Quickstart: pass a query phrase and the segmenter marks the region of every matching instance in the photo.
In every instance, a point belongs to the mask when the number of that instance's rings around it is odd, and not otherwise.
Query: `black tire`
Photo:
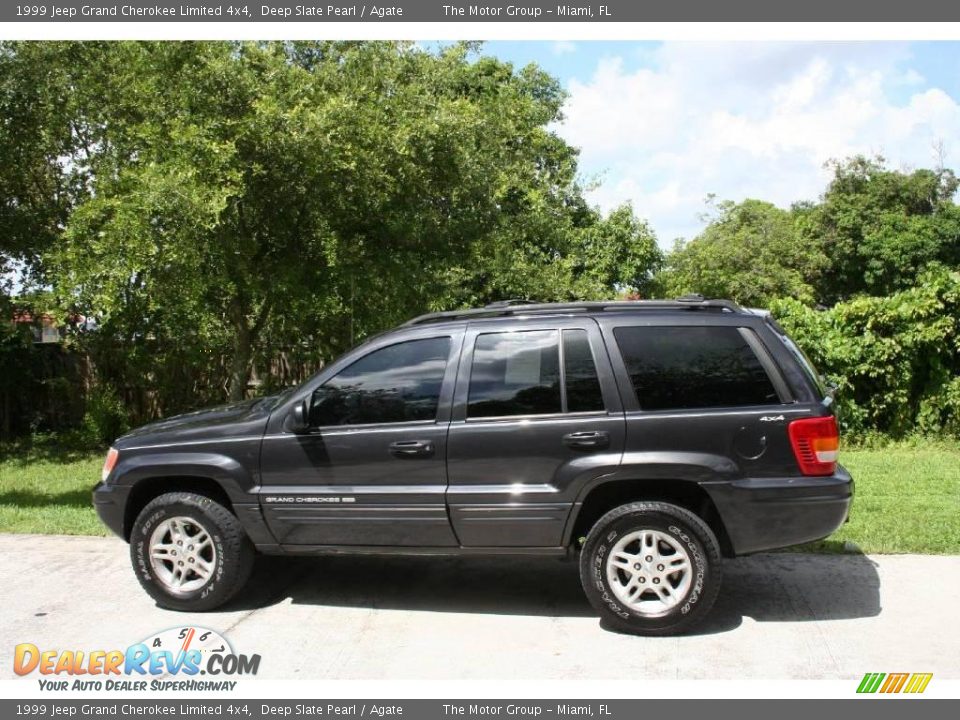
[[[589,601],[611,628],[632,634],[658,636],[678,634],[688,629],[704,618],[714,604],[720,588],[722,575],[720,548],[714,533],[697,515],[683,508],[663,502],[635,502],[613,509],[597,521],[588,534],[580,556],[580,572],[582,585]],[[618,597],[609,580],[607,558],[618,542],[631,533],[646,529],[659,531],[675,541],[689,558],[692,572],[687,588],[675,606],[661,613],[641,612],[626,601]],[[635,565],[639,572],[611,570],[618,578],[643,577],[643,583],[647,582],[646,574]],[[635,599],[655,597],[653,585],[644,585]],[[680,586],[678,574],[662,581]],[[662,546],[670,551],[669,542]],[[620,571],[630,575],[619,575]]]
[[[207,611],[223,605],[236,595],[249,579],[254,561],[255,550],[237,518],[225,507],[211,498],[188,492],[172,492],[157,497],[145,506],[133,525],[130,541],[131,560],[140,584],[161,607],[182,611]],[[214,569],[210,578],[201,587],[179,594],[172,592],[157,575],[150,561],[149,546],[153,533],[163,521],[179,517],[187,518],[209,534],[214,552],[212,559]]]

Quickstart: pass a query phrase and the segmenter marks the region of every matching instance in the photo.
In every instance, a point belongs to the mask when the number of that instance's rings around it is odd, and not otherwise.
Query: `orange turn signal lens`
[[[116,464],[119,453],[115,448],[111,447],[109,450],[102,469],[102,481],[105,482]]]

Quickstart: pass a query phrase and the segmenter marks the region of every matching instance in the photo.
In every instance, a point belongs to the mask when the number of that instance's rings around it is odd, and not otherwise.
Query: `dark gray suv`
[[[278,395],[183,415],[144,426],[115,441],[93,498],[101,519],[130,544],[133,567],[145,590],[163,607],[192,611],[211,609],[234,597],[248,578],[255,554],[392,553],[578,556],[583,589],[592,604],[613,628],[648,635],[678,633],[701,619],[711,608],[721,583],[721,559],[821,539],[845,522],[851,502],[854,482],[837,462],[838,434],[831,398],[806,357],[766,313],[743,309],[730,302],[688,297],[673,301],[588,302],[567,304],[499,303],[485,308],[425,315],[365,342],[298,387]]]

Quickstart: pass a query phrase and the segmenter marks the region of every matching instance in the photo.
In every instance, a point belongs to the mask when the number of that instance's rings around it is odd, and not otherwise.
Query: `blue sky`
[[[960,43],[859,42],[855,43],[547,42],[498,42],[485,43],[483,52],[522,65],[533,61],[558,78],[570,95],[564,110],[566,118],[555,130],[580,149],[583,178],[600,180],[588,197],[605,210],[630,201],[638,215],[649,220],[664,247],[677,237],[692,237],[701,229],[705,198],[710,192],[722,199],[764,198],[787,208],[793,201],[817,199],[830,177],[826,161],[858,153],[883,155],[894,168],[932,167],[940,156],[948,167],[960,168]]]

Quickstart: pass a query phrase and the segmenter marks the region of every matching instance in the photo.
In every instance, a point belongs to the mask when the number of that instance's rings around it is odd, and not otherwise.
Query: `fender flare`
[[[114,471],[114,483],[132,488],[140,481],[156,478],[169,477],[200,477],[214,481],[223,489],[232,503],[237,504],[256,502],[255,490],[257,486],[256,480],[249,471],[235,459],[218,453],[196,452],[186,452],[172,453],[165,452],[154,454],[142,454],[120,459]]]
[[[572,542],[572,533],[580,516],[580,512],[589,495],[599,487],[619,482],[676,482],[687,486],[694,485],[713,501],[706,486],[716,483],[726,483],[741,477],[740,467],[728,458],[720,455],[703,453],[651,452],[626,452],[621,464],[610,472],[596,477],[581,487],[572,506],[563,534],[564,544]]]

